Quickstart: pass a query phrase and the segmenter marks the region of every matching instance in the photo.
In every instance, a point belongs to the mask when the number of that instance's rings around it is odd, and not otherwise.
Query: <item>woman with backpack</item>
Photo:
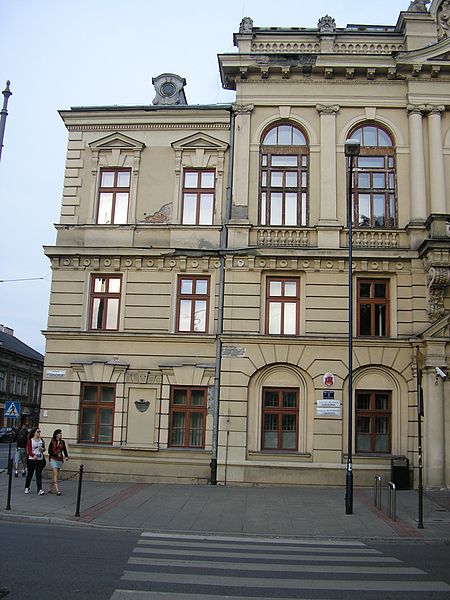
[[[61,429],[56,429],[54,432],[48,448],[49,457],[52,470],[52,481],[50,486],[49,493],[53,493],[53,489],[57,495],[62,495],[58,485],[59,473],[64,461],[64,457],[67,461],[69,458],[65,442],[62,438],[62,433]]]

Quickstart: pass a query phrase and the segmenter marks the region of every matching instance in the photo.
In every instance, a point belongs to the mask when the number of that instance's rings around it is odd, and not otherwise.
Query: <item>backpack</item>
[[[28,432],[26,429],[22,429],[18,432],[17,439],[17,446],[20,447],[26,447],[26,445],[28,437]]]

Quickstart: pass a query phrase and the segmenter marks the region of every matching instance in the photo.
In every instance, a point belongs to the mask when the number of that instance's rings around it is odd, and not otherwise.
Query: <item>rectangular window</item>
[[[177,332],[196,333],[208,331],[209,295],[209,278],[193,276],[180,276],[178,280],[177,301]]]
[[[0,392],[5,392],[6,390],[6,372],[4,371],[0,371]]]
[[[389,453],[391,450],[391,401],[389,392],[371,391],[357,392],[356,397],[355,417],[356,425],[356,452],[365,453]]]
[[[204,170],[185,170],[183,176],[182,205],[182,223],[192,225],[213,225],[213,220],[215,193],[215,172]]]
[[[121,276],[93,276],[91,284],[90,307],[90,330],[117,330],[119,322],[120,296],[121,292]]]
[[[207,405],[207,388],[181,387],[173,387],[171,390],[170,407],[170,415],[169,446],[174,447],[197,448],[205,448],[205,442],[206,415]]]
[[[295,278],[290,279],[286,278],[268,278],[266,292],[266,333],[276,335],[298,335],[299,307],[299,279]]]
[[[107,384],[83,383],[81,391],[79,441],[83,443],[104,444],[111,444],[113,437],[113,424],[115,401],[115,385]]]
[[[33,403],[38,403],[40,396],[40,392],[41,384],[40,380],[34,378],[33,382],[33,386],[32,399]]]
[[[357,285],[357,304],[358,318],[357,320],[358,336],[383,337],[389,336],[389,289],[388,280],[358,280]]]
[[[130,192],[131,169],[102,169],[100,175],[100,182],[97,221],[98,224],[123,224],[127,223],[128,217],[128,208]]]
[[[262,450],[278,450],[295,451],[298,447],[298,391],[294,389],[263,388],[263,395],[262,422]]]

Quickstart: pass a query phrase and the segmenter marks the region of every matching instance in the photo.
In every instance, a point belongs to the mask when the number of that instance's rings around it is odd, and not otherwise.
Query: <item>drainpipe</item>
[[[220,262],[219,273],[219,289],[217,323],[213,396],[213,424],[210,469],[210,485],[217,485],[217,467],[219,426],[220,416],[220,385],[222,350],[223,318],[225,281],[225,257],[228,244],[228,226],[231,218],[232,196],[232,188],[234,153],[235,121],[235,115],[232,107],[230,107],[230,141],[226,195],[226,207],[224,223],[223,222],[220,237],[219,258]]]

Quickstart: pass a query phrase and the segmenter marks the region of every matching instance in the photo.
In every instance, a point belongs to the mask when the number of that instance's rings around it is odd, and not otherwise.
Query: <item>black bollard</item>
[[[13,460],[12,458],[8,458],[8,480],[7,499],[7,503],[5,509],[7,510],[11,510],[11,498],[12,482],[13,464]]]
[[[80,517],[80,511],[81,495],[82,483],[83,475],[84,465],[81,464],[79,470],[79,477],[78,486],[77,501],[76,508],[75,517]]]

